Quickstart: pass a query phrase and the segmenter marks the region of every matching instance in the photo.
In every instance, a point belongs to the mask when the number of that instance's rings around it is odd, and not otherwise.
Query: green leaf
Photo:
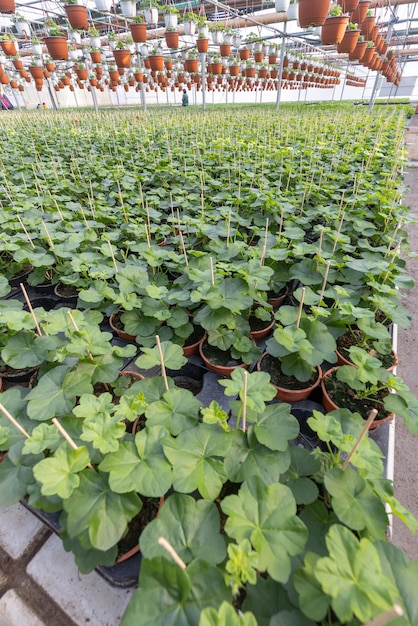
[[[214,500],[219,494],[227,476],[223,461],[229,450],[231,443],[230,433],[224,432],[218,432],[215,428],[205,424],[200,424],[180,433],[177,438],[167,438],[163,443],[164,452],[173,466],[173,486],[175,490],[186,494],[198,489],[203,498]]]
[[[362,623],[390,609],[398,600],[398,592],[392,581],[383,573],[377,549],[369,539],[365,538],[360,540],[344,526],[335,525],[329,530],[326,541],[330,556],[320,558],[315,564],[315,575],[321,585],[324,592],[332,598],[331,603],[333,609],[339,619],[344,622],[351,621],[355,615]]]
[[[33,475],[33,465],[43,456],[23,455],[22,450],[24,442],[21,440],[10,448],[8,454],[0,464],[0,506],[9,506],[17,502],[27,494],[29,486],[35,482]]]
[[[268,406],[258,417],[254,426],[254,432],[258,441],[270,449],[283,452],[287,450],[289,441],[295,439],[299,433],[299,424],[297,420],[290,412],[291,408],[289,404],[283,403],[276,403]]]
[[[88,450],[84,446],[77,449],[72,449],[67,442],[63,442],[56,450],[53,456],[44,459],[37,464],[33,469],[36,480],[42,484],[41,490],[42,494],[48,496],[57,495],[64,499],[69,498],[73,492],[80,484],[80,478],[79,473],[87,466],[90,461]]]
[[[274,451],[261,444],[257,439],[251,427],[246,434],[241,431],[234,431],[231,433],[232,441],[231,449],[225,461],[225,466],[230,480],[234,482],[241,482],[253,476],[258,476],[263,479],[266,484],[269,484],[280,481],[280,475],[288,469],[290,462],[290,456],[288,451]]]
[[[175,493],[166,499],[160,510],[158,518],[149,523],[142,533],[140,538],[141,552],[145,558],[150,559],[160,556],[170,560],[168,553],[158,542],[158,538],[162,536],[167,540],[184,562],[189,563],[196,558],[202,559],[208,563],[215,565],[223,561],[226,556],[225,538],[220,534],[220,519],[218,510],[214,503],[206,500],[196,500],[191,496]]]
[[[130,520],[142,509],[142,504],[137,495],[131,492],[126,494],[116,494],[110,489],[106,476],[87,469],[84,473],[80,474],[80,483],[69,498],[65,499],[63,503],[67,516],[67,529],[70,537],[76,537],[87,529],[91,545],[97,549],[105,551],[117,544],[124,534]]]
[[[297,504],[302,504],[306,505],[315,501],[318,497],[318,488],[316,484],[310,477],[320,471],[320,462],[307,449],[294,446],[290,446],[289,449],[291,460],[290,466],[286,473],[281,477],[281,481],[290,488]]]
[[[230,430],[228,423],[229,416],[215,400],[212,400],[209,406],[201,409],[202,418],[204,423],[211,424],[220,424],[222,428],[226,431]]]
[[[276,483],[268,486],[259,477],[253,477],[244,482],[239,491],[238,495],[227,496],[221,503],[222,510],[229,517],[225,525],[225,530],[228,535],[239,542],[247,538],[259,555],[258,569],[263,572],[267,571],[273,579],[279,582],[286,582],[290,576],[291,568],[291,557],[302,552],[308,536],[306,527],[296,515],[296,503],[290,490],[283,485]]]
[[[184,430],[193,427],[197,423],[201,404],[188,389],[172,388],[165,392],[162,400],[149,404],[145,412],[148,425],[161,425],[166,427],[172,435],[176,436]]]
[[[121,626],[138,626],[138,615],[141,615],[141,626],[167,626],[171,625],[192,626],[199,624],[200,614],[206,606],[218,606],[224,601],[232,601],[231,596],[224,583],[222,573],[214,566],[200,560],[193,561],[184,572],[177,564],[167,562],[162,556],[152,560],[144,559],[141,564],[141,586],[137,589],[122,618]]]
[[[98,449],[103,455],[117,450],[119,446],[119,441],[124,435],[126,431],[125,424],[119,421],[117,417],[113,417],[108,413],[101,413],[89,418],[84,419],[82,426],[82,431],[80,438],[84,441],[91,442],[94,448]]]
[[[52,424],[41,423],[32,430],[30,438],[26,439],[24,443],[23,450],[23,454],[39,454],[48,448],[53,449],[61,440],[61,436],[56,427]]]
[[[184,355],[181,347],[168,341],[163,341],[161,344],[161,349],[165,367],[174,370],[178,370],[187,363],[187,359]],[[150,348],[142,347],[143,354],[135,360],[135,364],[142,369],[150,369],[155,366],[161,365],[161,360],[159,351],[157,346]]]
[[[217,611],[214,607],[206,607],[201,613],[198,626],[258,626],[254,615],[248,612],[243,614],[241,611],[239,616],[234,607],[230,604],[223,602]]]
[[[321,585],[315,576],[316,566],[320,556],[311,552],[306,554],[304,562],[304,567],[295,571],[294,576],[294,584],[299,596],[299,605],[305,616],[315,620],[315,623],[322,621],[326,617],[329,607],[331,599],[323,591]]]
[[[261,413],[265,408],[265,403],[273,399],[278,391],[270,383],[270,375],[264,372],[256,372],[250,373],[246,372],[241,368],[236,368],[232,373],[229,379],[219,381],[220,384],[225,387],[225,395],[230,396],[234,396],[239,395],[241,401],[244,401],[244,377],[247,376],[247,385],[246,398],[247,406],[249,410]]]
[[[41,364],[46,358],[49,351],[55,347],[55,339],[51,337],[36,335],[22,331],[10,337],[5,346],[1,352],[1,356],[5,363],[11,367],[17,369],[22,369],[36,366]]]
[[[122,442],[116,452],[108,453],[98,468],[102,471],[109,472],[109,486],[117,493],[127,493],[134,490],[145,497],[159,497],[164,495],[170,488],[172,481],[172,470],[164,455],[161,442],[164,437],[168,435],[168,430],[159,426],[143,429],[135,435],[135,442],[127,441]]]
[[[360,531],[366,529],[371,537],[376,539],[385,537],[388,521],[386,512],[383,503],[366,482],[354,469],[347,467],[345,472],[338,468],[329,469],[325,474],[324,483],[332,498],[332,504],[334,511],[340,520],[354,530]]]

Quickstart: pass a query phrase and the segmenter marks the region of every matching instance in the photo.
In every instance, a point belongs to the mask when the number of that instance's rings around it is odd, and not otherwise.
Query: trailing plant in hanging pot
[[[330,45],[337,44],[341,42],[345,34],[347,25],[349,21],[349,17],[342,14],[342,8],[338,5],[334,5],[330,11],[322,27],[321,34],[321,41],[323,45]]]
[[[330,4],[330,0],[299,0],[298,6],[299,8],[299,23],[302,28],[306,28],[310,26],[322,26],[324,23],[328,14]]]

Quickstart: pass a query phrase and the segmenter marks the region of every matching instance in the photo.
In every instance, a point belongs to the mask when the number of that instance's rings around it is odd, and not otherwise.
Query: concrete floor
[[[404,427],[401,419],[397,417],[395,425],[395,453],[394,480],[395,494],[399,501],[411,511],[418,520],[418,438],[411,435]],[[407,271],[415,280],[416,284],[415,288],[407,292],[403,303],[413,317],[409,330],[398,329],[398,352],[400,356],[400,361],[397,372],[409,386],[416,396],[418,393],[418,317],[416,313],[418,296],[418,259],[410,258],[407,262]],[[410,212],[418,217],[418,115],[414,115],[409,121],[406,133],[406,146],[408,150],[409,166],[405,171],[405,182],[410,187],[403,203],[410,207]],[[403,524],[395,520],[393,530],[393,541],[399,547],[413,560],[418,560],[418,536],[413,537]],[[418,224],[413,224],[408,227],[411,251],[418,251]]]
[[[72,556],[63,550],[61,541],[19,504],[0,510],[0,626],[117,626],[134,590],[112,588],[95,572],[85,576],[79,574]],[[394,481],[396,497],[418,518],[418,437],[413,437],[404,428],[399,417],[391,428],[395,435]],[[399,374],[418,396],[418,319],[416,313],[418,294],[418,286],[406,295],[404,303],[415,319],[407,331],[398,330],[398,353],[400,357]],[[418,116],[412,116],[405,135],[411,164],[405,169],[406,182],[411,189],[404,201],[418,217]],[[413,537],[402,524],[395,521],[393,531],[393,540],[411,559],[418,560],[418,537]],[[409,226],[411,249],[418,250],[418,224]],[[408,270],[418,283],[418,259],[409,259]]]

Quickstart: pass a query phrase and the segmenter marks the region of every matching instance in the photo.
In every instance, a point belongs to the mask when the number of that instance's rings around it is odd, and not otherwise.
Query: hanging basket
[[[371,2],[371,0],[363,0],[359,2],[357,7],[354,11],[351,17],[352,22],[359,25],[363,22],[367,15]]]
[[[331,17],[328,17],[322,27],[321,34],[321,41],[322,45],[330,45],[337,44],[341,42],[344,36],[349,19],[348,16],[335,16]]]
[[[64,9],[66,13],[69,22],[71,26],[74,30],[87,30],[88,28],[87,10],[85,6],[79,5],[64,5]]]
[[[377,19],[373,16],[366,16],[364,20],[361,25],[361,33],[364,37],[366,40],[371,39],[371,36],[372,30],[375,24],[375,19]]]
[[[326,20],[329,10],[330,4],[330,0],[299,0],[299,23],[302,28],[306,28],[310,26],[322,26]]]
[[[15,11],[15,1],[13,0],[0,0],[0,13],[14,13]]]
[[[168,48],[172,49],[176,49],[178,48],[179,40],[179,35],[178,31],[167,31],[165,34],[165,40]]]
[[[60,36],[50,36],[44,38],[44,42],[52,59],[57,60],[68,60],[68,45],[66,37]]]
[[[197,39],[196,43],[199,53],[205,53],[208,51],[209,45],[209,39],[205,39],[201,38],[203,39]]]
[[[360,41],[362,42],[358,42],[353,52],[349,54],[349,60],[356,60],[360,61],[362,58],[366,50],[367,46],[367,42],[365,41]]]
[[[30,74],[31,74],[34,79],[38,79],[43,78],[43,67],[41,66],[30,66],[29,69]]]
[[[114,55],[115,62],[118,68],[130,68],[131,62],[131,55],[129,50],[127,49],[115,49],[113,52],[113,57]]]
[[[345,13],[346,13],[355,11],[359,3],[359,0],[338,0],[337,4],[341,6],[344,14]]]
[[[133,40],[136,43],[143,43],[147,41],[146,24],[144,23],[131,23],[129,26]]]
[[[163,71],[164,67],[164,57],[161,55],[150,55],[148,58],[150,66],[150,69],[156,71]]]
[[[360,30],[358,29],[356,30],[346,30],[343,38],[341,42],[337,45],[337,49],[338,53],[352,53],[355,49],[358,42],[358,39],[360,35]]]
[[[0,41],[0,45],[2,49],[6,56],[15,56],[17,55],[17,51],[16,44],[14,40],[3,40],[5,41]]]

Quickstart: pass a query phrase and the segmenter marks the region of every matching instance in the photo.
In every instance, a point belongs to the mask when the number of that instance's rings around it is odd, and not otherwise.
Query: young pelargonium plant
[[[275,316],[279,323],[273,334],[273,337],[267,340],[266,349],[269,354],[279,360],[283,373],[289,376],[293,376],[298,380],[304,382],[309,380],[315,368],[324,362],[335,363],[337,359],[335,352],[336,348],[335,339],[325,324],[302,311],[290,306],[283,306],[277,311]]]

